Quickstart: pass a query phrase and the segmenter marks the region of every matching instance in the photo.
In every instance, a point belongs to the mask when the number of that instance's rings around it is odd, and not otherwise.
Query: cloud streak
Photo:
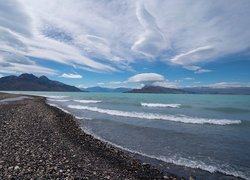
[[[65,78],[76,79],[80,79],[83,77],[81,75],[77,74],[69,74],[63,73],[61,76]]]
[[[209,87],[217,88],[221,88],[236,87],[250,87],[250,82],[218,82],[220,83],[216,83],[207,85]]]
[[[207,59],[211,56],[214,51],[214,48],[211,46],[203,46],[184,53],[177,55],[173,58],[171,60],[172,63],[183,65],[187,65],[196,63],[202,60],[203,59]]]
[[[140,24],[144,29],[144,33],[140,35],[138,40],[134,43],[131,49],[140,53],[148,57],[154,58],[155,57],[159,55],[161,51],[165,49],[169,45],[167,41],[166,42],[165,37],[164,35],[158,26],[156,22],[155,17],[151,14],[150,13],[141,2],[137,2],[136,14],[137,18]]]
[[[15,57],[16,55],[29,58],[40,72],[45,71],[44,67],[38,64],[33,58],[41,59],[44,61],[52,61],[85,70],[97,72],[108,72],[129,71],[133,70],[133,64],[139,61],[163,61],[167,63],[171,63],[193,71],[196,73],[202,73],[211,71],[202,68],[203,64],[216,60],[221,57],[245,51],[249,48],[250,31],[246,30],[250,28],[249,20],[250,12],[250,4],[248,0],[242,0],[236,4],[231,0],[222,0],[216,3],[210,1],[202,2],[198,2],[190,0],[182,1],[167,1],[155,0],[135,1],[131,0],[123,1],[100,1],[96,0],[76,1],[65,0],[65,1],[56,0],[52,1],[48,0],[6,0],[4,3],[0,3],[0,53],[7,52],[11,54]],[[17,68],[20,63],[16,63],[15,68],[5,69],[7,71],[17,72],[23,68]],[[1,63],[9,63],[5,58]],[[54,73],[58,70],[50,70],[49,73]],[[192,67],[199,67],[193,70]]]

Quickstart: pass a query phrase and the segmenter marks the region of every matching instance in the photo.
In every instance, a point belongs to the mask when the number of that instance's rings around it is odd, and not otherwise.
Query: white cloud
[[[200,84],[202,82],[198,81],[196,81],[192,83],[196,84]]]
[[[184,66],[185,69],[192,71],[194,71],[195,74],[199,74],[209,72],[213,71],[212,70],[206,69],[202,69],[201,67],[197,66]]]
[[[165,77],[159,74],[155,73],[141,73],[143,74],[138,74],[129,78],[127,82],[130,83],[142,83],[142,85],[157,86],[173,88],[177,87],[178,83],[176,82],[171,82],[166,79],[165,78]]]
[[[44,67],[38,65],[27,57],[19,54],[14,54],[6,52],[2,52],[0,49],[0,73],[5,73],[16,74],[25,72],[28,73],[38,74],[55,75],[58,73],[56,70]]]
[[[182,1],[177,1],[145,0],[140,2],[131,0],[123,1],[105,1],[93,0],[89,1],[53,0],[7,0],[0,4],[0,50],[14,54],[30,57],[34,57],[46,60],[53,61],[84,69],[91,71],[104,72],[115,72],[121,70],[132,70],[131,65],[139,59],[148,60],[156,60],[161,59],[168,62],[186,67],[196,66],[200,68],[194,72],[199,73],[208,72],[208,70],[201,68],[201,64],[218,59],[220,57],[244,51],[250,47],[249,41],[250,37],[249,25],[250,7],[250,2],[247,0],[242,0],[236,3],[232,0],[222,0],[218,2],[208,1],[202,2],[190,0]],[[36,67],[45,68],[36,64]]]
[[[185,66],[184,68],[191,71],[196,71],[200,69],[200,67],[198,66]]]
[[[123,84],[127,84],[127,81],[112,81],[108,82],[102,82],[96,83],[99,85],[116,85]]]
[[[81,89],[87,88],[87,86],[82,84],[75,86],[78,88],[83,88]]]
[[[154,82],[150,85],[155,86],[159,86],[169,88],[176,88],[178,86],[176,82],[162,81],[158,81]]]
[[[156,73],[140,73],[142,74],[138,74],[133,76],[128,79],[128,82],[146,82],[159,81],[163,81],[165,80],[164,76],[161,75]]]
[[[206,60],[207,59],[211,56],[214,51],[214,48],[211,46],[204,46],[192,50],[185,53],[180,53],[182,54],[177,55],[173,58],[171,60],[172,63],[183,65],[187,65],[196,63],[200,61]]]
[[[62,73],[62,77],[67,78],[78,79],[82,78],[82,76],[78,74],[68,74],[64,73],[63,75]]]
[[[220,83],[216,83],[207,85],[209,87],[220,88],[235,87],[250,87],[250,82],[218,82]]]
[[[183,79],[189,81],[194,80],[194,78],[188,77],[187,77]]]
[[[118,84],[123,84],[127,82],[117,81],[112,81],[108,83],[111,84],[115,84],[113,85]]]
[[[156,20],[150,12],[145,8],[144,4],[139,1],[137,4],[136,12],[136,16],[137,16],[139,22],[144,29],[144,33],[143,33],[139,35],[139,39],[135,42],[134,43],[131,49],[140,53],[144,55],[152,58],[159,55],[161,51],[165,49],[168,45],[169,47],[169,42],[167,42],[165,37],[161,30],[158,26],[156,22]]]
[[[198,74],[210,72],[213,70],[205,69],[199,69],[193,73]]]

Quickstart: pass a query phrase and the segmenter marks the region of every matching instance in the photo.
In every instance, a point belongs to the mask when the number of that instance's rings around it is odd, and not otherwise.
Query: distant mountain
[[[132,90],[131,88],[119,87],[121,88],[117,88],[113,89],[113,92],[122,92],[120,93],[126,92]]]
[[[220,88],[204,87],[192,87],[188,88],[181,88],[185,91],[190,93],[201,94],[233,94],[246,95],[250,95],[250,87],[234,87]]]
[[[134,89],[126,92],[129,93],[153,93],[166,94],[164,93],[169,94],[183,94],[187,93],[187,92],[181,89],[168,88],[157,86],[144,86],[143,88],[139,89]]]
[[[155,86],[144,86],[143,88],[139,89],[134,89],[127,92],[130,93],[157,93],[176,94],[231,94],[246,95],[250,95],[250,87],[237,87],[219,88],[203,87],[199,87],[181,88],[177,89],[171,88],[167,88]]]
[[[67,85],[63,83],[56,81],[49,80],[46,76],[37,77],[32,74],[22,74],[19,76],[8,76],[0,78],[0,90],[5,91],[52,91],[77,92],[81,91],[81,90],[73,86]]]
[[[130,88],[122,88],[124,87],[116,88],[109,88],[97,86],[94,87],[84,88],[80,90],[91,92],[119,92],[123,93],[121,92],[126,92],[132,89]]]

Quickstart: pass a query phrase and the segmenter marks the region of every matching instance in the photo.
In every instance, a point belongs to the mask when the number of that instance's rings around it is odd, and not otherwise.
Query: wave
[[[70,112],[62,108],[55,104],[50,103],[46,103],[49,105],[57,108],[68,114],[72,114]]]
[[[136,154],[153,159],[154,159],[168,163],[169,163],[181,166],[188,167],[194,169],[199,169],[213,173],[219,172],[227,175],[244,178],[245,179],[250,179],[246,177],[246,175],[240,171],[235,170],[227,165],[220,164],[222,165],[218,166],[209,165],[201,161],[196,160],[192,160],[175,155],[170,156],[172,157],[158,156],[152,155],[144,153],[139,151],[133,150],[111,142],[104,139],[94,133],[93,133],[91,129],[85,127],[81,127],[82,130],[86,133],[91,135],[95,138],[107,143],[122,150],[135,154]]]
[[[47,99],[50,101],[63,102],[67,102],[71,100],[61,99]]]
[[[55,104],[51,103],[46,103],[49,105],[57,108],[68,114],[69,114],[73,115],[76,119],[83,120],[83,119],[88,120],[93,120],[91,118],[85,117],[75,116],[77,115],[72,114],[68,111],[62,108]]]
[[[86,104],[89,103],[99,103],[103,101],[100,100],[75,100],[73,101]]]
[[[47,95],[37,95],[35,96],[40,96],[54,99],[63,99],[68,97],[70,96],[61,96]]]
[[[76,105],[68,105],[69,108],[76,109],[92,111],[110,115],[117,116],[127,117],[136,118],[155,120],[164,120],[178,122],[196,124],[208,124],[223,125],[236,124],[240,124],[241,122],[241,120],[237,120],[219,119],[210,119],[206,118],[190,117],[183,115],[175,116],[177,115],[167,115],[150,113],[138,112],[131,112],[115,110],[106,109],[102,109],[97,107],[93,107]]]
[[[148,107],[155,107],[170,108],[178,108],[182,105],[180,104],[168,104],[154,103],[145,103],[141,102],[141,106]]]
[[[75,116],[76,119],[82,120],[86,119],[84,120],[92,120],[92,118],[85,117]]]

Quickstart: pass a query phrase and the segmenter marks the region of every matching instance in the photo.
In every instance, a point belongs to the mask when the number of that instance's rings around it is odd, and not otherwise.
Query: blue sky
[[[235,1],[231,0],[208,1],[199,1],[187,0],[183,1],[167,0],[129,0],[125,1],[115,0],[53,0],[8,0],[0,2],[0,76],[13,75],[24,73],[32,73],[39,76],[45,75],[52,79],[80,87],[98,86],[115,87],[140,87],[146,84],[168,87],[197,86],[225,87],[234,86],[250,86],[250,19],[250,1],[246,0]]]

